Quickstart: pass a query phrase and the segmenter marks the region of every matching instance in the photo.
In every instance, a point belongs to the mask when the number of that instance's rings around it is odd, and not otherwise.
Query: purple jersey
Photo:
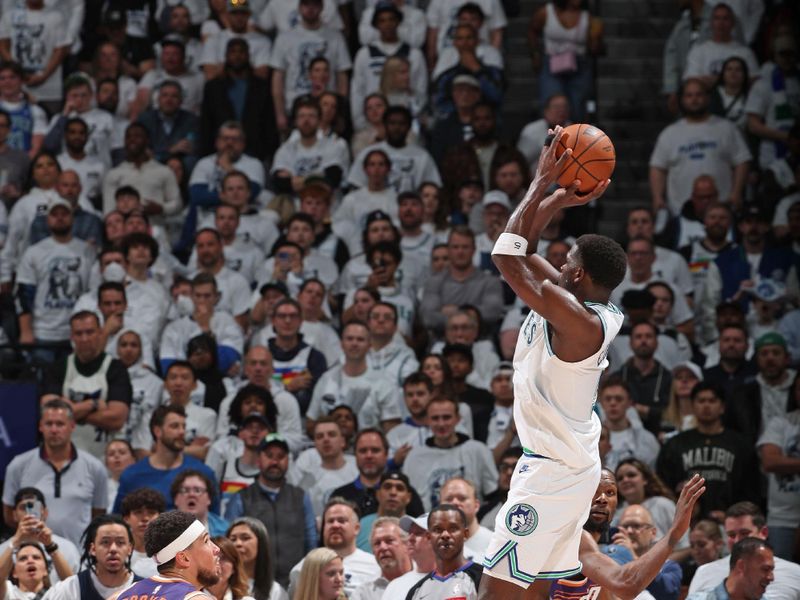
[[[185,581],[177,579],[169,579],[158,576],[156,576],[136,582],[117,596],[117,600],[183,600],[194,597],[208,597],[203,593],[198,591],[196,587]]]

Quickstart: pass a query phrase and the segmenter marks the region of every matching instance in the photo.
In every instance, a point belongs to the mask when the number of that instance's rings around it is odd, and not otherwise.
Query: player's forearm
[[[671,539],[673,531],[663,538],[646,552],[635,560],[621,567],[621,570],[610,590],[622,600],[632,599],[639,595],[655,578],[672,552],[679,538]]]

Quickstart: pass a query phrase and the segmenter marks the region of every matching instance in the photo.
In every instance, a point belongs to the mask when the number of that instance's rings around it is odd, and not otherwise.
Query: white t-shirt
[[[298,456],[297,460],[290,468],[287,475],[287,482],[301,488],[308,493],[316,516],[321,517],[326,503],[334,490],[342,486],[353,482],[358,477],[359,472],[355,462],[355,457],[347,454],[343,455],[344,463],[340,469],[326,469],[321,466],[319,455],[316,448],[310,448]]]
[[[87,155],[99,159],[107,168],[111,168],[111,158],[112,140],[114,125],[114,117],[108,112],[94,107],[82,113],[72,112],[67,118],[77,117],[82,119],[87,124],[89,135],[87,143],[84,149]],[[50,120],[49,129],[53,129],[63,115],[57,114]]]
[[[314,389],[311,402],[306,413],[307,417],[314,420],[328,414],[336,407],[342,405],[350,406],[358,416],[359,428],[380,427],[382,421],[400,419],[402,414],[397,391],[383,375],[368,368],[364,374],[356,377],[347,376],[342,367],[337,365],[325,372],[318,381]]]
[[[76,574],[52,586],[43,597],[43,600],[73,600],[81,597],[80,590],[80,585]],[[102,584],[98,579],[93,570],[90,574],[91,581],[94,587],[101,597],[108,598],[125,589],[133,584],[134,577],[132,573],[122,585],[114,587],[109,587]]]
[[[729,198],[732,188],[734,167],[744,162],[749,161],[752,157],[741,133],[735,125],[725,119],[713,115],[701,123],[690,123],[685,119],[681,119],[665,128],[659,135],[650,158],[650,166],[667,171],[667,204],[671,213],[675,215],[679,214],[685,201],[690,198],[694,180],[701,175],[711,175],[715,180],[721,200]]]
[[[425,42],[425,36],[427,29],[427,22],[424,12],[417,7],[404,3],[400,8],[403,18],[398,28],[398,38],[415,48],[422,48]],[[358,31],[360,43],[364,46],[381,38],[378,30],[371,25],[375,7],[368,2],[362,13]]]
[[[194,337],[201,334],[202,330],[190,315],[171,322],[166,327],[161,338],[160,353],[162,359],[186,360],[187,343]],[[221,310],[216,310],[210,319],[210,329],[213,334],[218,345],[224,345],[235,349],[241,354],[243,350],[244,340],[241,329],[230,314]]]
[[[477,47],[475,53],[477,58],[483,65],[500,69],[504,69],[504,62],[502,54],[493,45],[486,43],[480,43]],[[438,57],[431,78],[433,82],[443,73],[459,64],[459,54],[456,48],[451,46],[442,49]]]
[[[251,292],[250,285],[247,279],[239,273],[224,265],[214,276],[217,283],[217,286],[220,297],[216,307],[218,310],[225,311],[234,316],[238,316],[247,312],[250,307],[250,296]]]
[[[75,171],[79,177],[82,189],[82,196],[89,198],[98,198],[102,197],[102,182],[107,169],[106,165],[97,157],[87,155],[83,160],[76,160],[65,152],[58,155],[57,159],[62,171],[71,170]]]
[[[353,553],[343,558],[344,576],[344,592],[349,599],[357,587],[366,583],[374,580],[381,575],[381,571],[374,556],[370,553],[357,548]],[[302,560],[293,567],[290,573],[289,593],[293,596],[303,564]]]
[[[17,276],[17,283],[36,286],[36,291],[33,309],[33,329],[36,340],[61,341],[69,339],[70,333],[69,319],[73,308],[78,299],[88,288],[90,268],[94,260],[94,252],[88,244],[80,239],[74,238],[67,243],[56,242],[51,236],[27,249],[21,258]]]
[[[300,25],[293,29],[279,33],[276,39],[270,59],[270,66],[278,70],[284,71],[284,96],[287,112],[291,109],[292,103],[296,97],[311,92],[311,83],[308,77],[308,69],[312,60],[320,55],[326,57],[330,64],[330,74],[329,89],[335,89],[335,80],[337,73],[350,70],[352,65],[345,39],[339,30],[326,27],[311,30]]]
[[[275,173],[279,170],[286,170],[293,176],[307,177],[313,175],[323,176],[327,168],[337,166],[341,168],[343,176],[349,167],[349,155],[346,143],[342,139],[318,136],[315,143],[310,147],[302,144],[299,136],[290,136],[290,138],[279,147],[274,157],[271,172]]]
[[[271,42],[269,38],[252,30],[243,34],[238,34],[228,29],[224,29],[205,40],[199,65],[222,65],[225,61],[225,55],[228,42],[233,39],[243,39],[248,43],[250,62],[251,66],[256,68],[268,65],[271,52]]]
[[[225,267],[242,275],[249,284],[254,284],[256,273],[265,259],[264,252],[251,243],[243,242],[237,236],[232,243],[223,245],[223,252],[225,260]],[[190,271],[197,270],[197,254],[195,248],[192,252],[187,265]]]
[[[687,55],[684,79],[692,77],[711,75],[719,75],[723,64],[729,57],[739,57],[746,63],[751,77],[757,76],[759,71],[758,62],[752,50],[739,42],[716,42],[710,39],[703,42],[694,44]]]
[[[0,21],[0,39],[9,39],[11,56],[22,66],[25,72],[39,73],[44,70],[56,50],[72,44],[73,40],[70,35],[67,25],[60,11],[51,9],[33,10],[26,8],[18,8],[4,12]],[[61,100],[63,95],[62,78],[62,67],[60,63],[47,80],[38,86],[29,89],[38,101],[54,101]]]
[[[484,553],[490,542],[493,534],[491,530],[483,526],[479,526],[478,531],[473,535],[465,540],[463,552],[466,559],[471,560],[475,563],[479,564],[483,563]]]
[[[796,474],[780,474],[769,473],[768,502],[768,526],[795,528],[800,520],[800,477]],[[784,456],[795,458],[799,457],[798,448],[798,441],[800,437],[800,413],[796,410],[783,417],[774,417],[767,423],[764,431],[756,444],[759,448],[766,444],[772,444],[780,448]]]
[[[389,157],[391,161],[391,170],[388,177],[390,186],[397,192],[410,191],[416,191],[422,183],[429,181],[441,186],[441,178],[435,163],[430,155],[425,149],[415,145],[406,145],[398,149],[384,141],[364,148],[354,160],[347,180],[356,187],[363,187],[367,185],[367,178],[363,166],[364,159],[369,152],[376,149],[383,150]]]
[[[260,28],[269,32],[276,30],[280,33],[301,28],[301,18],[299,12],[299,0],[270,0],[264,9],[257,17],[257,23]],[[346,4],[346,2],[334,0],[323,0],[320,18],[323,26],[341,31],[343,25],[338,8],[340,4]]]
[[[429,573],[425,572],[420,572],[416,570],[412,570],[393,580],[387,586],[383,597],[388,600],[395,599],[405,599],[409,591],[423,578]]]
[[[798,600],[800,596],[800,565],[777,557],[773,558],[775,563],[774,580],[767,587],[763,597],[766,600]],[[730,557],[725,557],[701,566],[697,570],[690,584],[688,595],[698,592],[715,588],[727,577],[730,571]]]
[[[437,51],[441,52],[443,48],[452,45],[452,39],[457,21],[457,12],[466,2],[462,0],[437,0],[428,4],[426,15],[429,27],[438,30],[437,45]],[[489,35],[491,31],[505,27],[507,23],[505,12],[501,3],[497,0],[476,0],[486,18],[479,34],[479,39],[484,42],[490,42]]]
[[[351,223],[355,232],[360,238],[360,232],[364,230],[366,223],[366,217],[371,211],[380,210],[391,216],[393,222],[398,223],[398,214],[397,193],[391,188],[373,192],[366,187],[361,187],[349,193],[344,197],[333,215],[332,220],[334,224],[343,223]]]

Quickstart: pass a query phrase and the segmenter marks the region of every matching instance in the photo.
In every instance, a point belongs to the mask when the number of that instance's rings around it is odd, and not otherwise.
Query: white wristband
[[[526,256],[528,243],[524,237],[512,233],[502,232],[498,238],[492,251],[492,255],[496,254],[518,256]]]

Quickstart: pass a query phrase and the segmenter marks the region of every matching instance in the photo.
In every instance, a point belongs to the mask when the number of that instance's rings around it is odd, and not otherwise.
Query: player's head
[[[613,472],[607,469],[603,469],[597,489],[592,501],[589,517],[583,527],[588,531],[594,533],[603,533],[608,527],[614,516],[618,504],[616,479]]]
[[[562,266],[559,277],[559,285],[572,292],[587,298],[596,298],[605,301],[610,293],[620,284],[625,275],[627,263],[626,254],[620,245],[614,240],[605,236],[594,234],[586,234],[579,237],[574,245],[568,253],[566,263]]]
[[[144,538],[146,555],[155,559],[159,573],[174,573],[191,582],[207,588],[219,582],[220,574],[219,549],[211,540],[207,530],[193,515],[180,511],[171,511],[160,515],[148,525]]]

